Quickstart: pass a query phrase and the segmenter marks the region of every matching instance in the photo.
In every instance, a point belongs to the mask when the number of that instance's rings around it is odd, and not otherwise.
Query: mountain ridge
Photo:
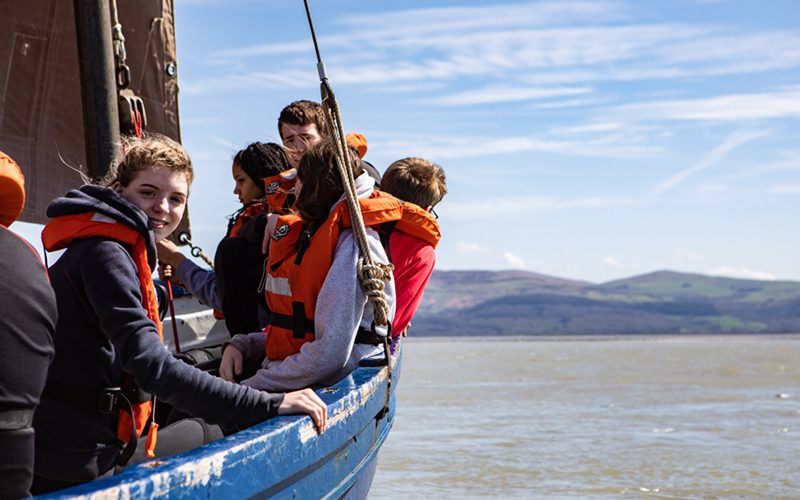
[[[800,282],[748,280],[662,270],[598,284],[585,281],[565,279],[528,271],[492,271],[462,270],[434,272],[412,326],[411,334],[420,336],[483,335],[635,334],[666,333],[777,333],[800,332]]]

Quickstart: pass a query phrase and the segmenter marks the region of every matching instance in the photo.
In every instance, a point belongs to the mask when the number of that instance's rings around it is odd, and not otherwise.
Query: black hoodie
[[[256,391],[209,375],[174,358],[158,338],[155,324],[149,319],[143,306],[136,266],[127,248],[117,241],[98,237],[78,240],[72,243],[50,270],[51,281],[56,294],[59,314],[55,337],[55,357],[48,374],[48,385],[52,382],[97,389],[120,386],[124,372],[132,375],[139,387],[178,409],[227,428],[243,428],[275,415],[284,396]],[[116,435],[116,417],[102,414],[88,407],[43,398],[34,419],[36,434],[36,475],[63,481],[87,481],[95,478],[114,467],[120,448]],[[130,226],[145,236],[150,264],[155,265],[155,242],[144,212],[109,188],[85,186],[53,201],[47,212],[49,217],[90,212],[95,212]]]

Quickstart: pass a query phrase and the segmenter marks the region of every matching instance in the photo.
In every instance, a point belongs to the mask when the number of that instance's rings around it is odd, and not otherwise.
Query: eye
[[[155,191],[147,189],[148,190],[144,190],[140,191],[141,195],[146,198],[154,198],[156,195]]]
[[[177,205],[181,205],[185,203],[185,198],[182,196],[172,196],[170,199],[172,203],[176,204]]]

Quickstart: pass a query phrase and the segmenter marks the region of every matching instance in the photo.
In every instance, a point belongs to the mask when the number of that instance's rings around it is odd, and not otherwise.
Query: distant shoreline
[[[506,342],[541,341],[663,341],[686,340],[728,340],[732,338],[751,340],[789,340],[800,341],[800,333],[752,333],[688,334],[601,334],[573,335],[569,334],[557,335],[537,335],[489,336],[415,336],[413,333],[407,337],[402,342],[423,342],[427,341],[438,342],[468,341],[477,342],[499,341]]]

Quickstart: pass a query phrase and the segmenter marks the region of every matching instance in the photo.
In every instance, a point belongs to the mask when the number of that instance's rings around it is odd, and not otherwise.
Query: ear
[[[119,181],[116,181],[110,186],[112,190],[114,190],[117,194],[121,194],[123,190],[123,188]]]
[[[425,210],[430,213],[433,209],[433,205],[430,205],[426,207]]]

